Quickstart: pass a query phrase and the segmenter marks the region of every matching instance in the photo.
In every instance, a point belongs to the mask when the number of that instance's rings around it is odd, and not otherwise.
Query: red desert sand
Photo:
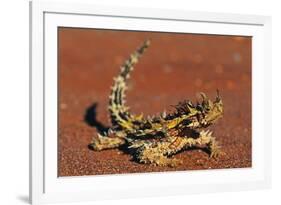
[[[58,160],[59,176],[73,176],[153,172],[230,168],[236,168],[251,167],[251,147],[252,143],[251,136],[251,37],[208,35],[177,34],[149,32],[133,32],[85,29],[59,28],[59,71],[59,100],[58,104],[59,110],[58,146],[59,152]],[[120,67],[130,54],[147,38],[151,39],[151,45],[135,68],[128,83],[129,87],[127,91],[127,104],[133,113],[148,115],[158,114],[164,110],[171,111],[175,109],[171,106],[186,98],[196,102],[196,93],[205,92],[211,99],[216,97],[216,89],[219,88],[224,104],[224,117],[210,127],[225,154],[216,159],[210,159],[207,153],[201,150],[195,149],[182,152],[174,156],[183,160],[183,164],[175,168],[165,167],[160,167],[139,163],[132,160],[132,156],[118,149],[106,150],[99,152],[89,149],[88,145],[98,132],[95,128],[104,129],[110,125],[107,108],[110,91],[110,87],[113,83],[113,78],[119,73]]]

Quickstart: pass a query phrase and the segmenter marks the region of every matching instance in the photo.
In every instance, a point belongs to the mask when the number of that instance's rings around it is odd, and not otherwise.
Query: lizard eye
[[[197,110],[198,110],[202,112],[204,111],[203,106],[199,104],[196,106]]]

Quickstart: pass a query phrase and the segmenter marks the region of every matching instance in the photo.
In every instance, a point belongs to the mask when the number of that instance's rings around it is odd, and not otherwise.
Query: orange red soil
[[[251,167],[251,147],[252,143],[251,136],[251,37],[203,35],[115,31],[87,29],[59,28],[59,71],[59,131],[58,136],[59,148],[59,176],[73,176],[130,173],[187,170]],[[119,67],[136,48],[147,38],[151,39],[151,45],[135,68],[128,83],[129,87],[127,94],[127,105],[131,107],[132,112],[147,115],[158,114],[164,110],[172,111],[172,106],[185,99],[196,101],[196,93],[203,91],[211,98],[215,97],[217,88],[220,90],[225,110],[224,117],[216,124],[210,127],[220,144],[225,155],[221,156],[217,159],[210,159],[205,152],[195,149],[182,152],[174,156],[183,160],[183,164],[175,168],[162,167],[140,164],[132,160],[132,156],[117,149],[107,150],[99,152],[93,151],[87,147],[97,132],[96,128],[103,129],[110,125],[107,112],[108,98],[113,79],[119,72]]]

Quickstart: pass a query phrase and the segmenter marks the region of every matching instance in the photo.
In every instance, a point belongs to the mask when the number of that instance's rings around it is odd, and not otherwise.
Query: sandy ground
[[[59,33],[59,134],[58,140],[59,144],[59,176],[67,176],[113,174],[145,172],[230,168],[251,167],[251,162],[251,37],[201,35],[156,33],[140,32],[100,31],[88,29],[76,29],[60,28]],[[182,159],[184,163],[176,168],[158,167],[142,164],[132,161],[132,157],[118,149],[96,152],[89,149],[88,145],[97,132],[96,128],[101,130],[110,125],[108,118],[107,105],[113,77],[118,74],[120,65],[146,38],[151,38],[151,45],[132,74],[127,95],[127,105],[131,106],[131,111],[135,113],[142,113],[149,115],[160,113],[164,110],[173,111],[171,105],[175,105],[178,101],[186,99],[196,100],[196,94],[202,91],[214,99],[216,89],[220,89],[225,108],[224,117],[216,124],[210,127],[222,147],[225,154],[217,159],[210,159],[206,153],[196,149],[179,153],[174,157]]]

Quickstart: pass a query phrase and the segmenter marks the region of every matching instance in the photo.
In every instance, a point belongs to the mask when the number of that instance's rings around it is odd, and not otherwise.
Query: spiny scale
[[[129,127],[124,127],[124,122],[128,121],[129,120],[133,121],[134,119],[132,115],[126,111],[125,113],[124,110],[128,110],[123,108],[125,102],[124,97],[125,99],[125,92],[127,88],[126,82],[129,78],[130,76],[130,72],[135,68],[133,67],[138,61],[138,60],[142,55],[146,49],[150,44],[150,40],[146,40],[141,47],[137,49],[134,53],[130,55],[129,59],[125,61],[124,65],[121,66],[121,71],[118,76],[114,79],[114,84],[111,89],[111,93],[109,97],[109,109],[111,121],[114,127],[115,126],[121,127],[126,129]]]
[[[145,118],[141,115],[135,115],[129,112],[129,107],[125,106],[125,92],[127,88],[126,82],[129,78],[131,72],[141,56],[150,44],[150,40],[146,40],[141,47],[137,49],[121,67],[121,71],[118,76],[114,78],[114,84],[111,89],[111,93],[109,97],[109,110],[112,126],[107,133],[100,133],[92,140],[91,147],[97,151],[125,146],[138,162],[162,166],[176,166],[182,162],[169,157],[189,147],[193,147],[205,145],[210,154],[210,157],[217,157],[220,152],[220,147],[213,136],[211,131],[207,130],[201,130],[211,125],[221,118],[223,113],[223,103],[217,90],[217,96],[214,102],[208,99],[204,93],[199,93],[203,100],[194,105],[191,101],[186,100],[177,104],[173,113],[167,114],[165,111],[157,116],[152,115]]]

